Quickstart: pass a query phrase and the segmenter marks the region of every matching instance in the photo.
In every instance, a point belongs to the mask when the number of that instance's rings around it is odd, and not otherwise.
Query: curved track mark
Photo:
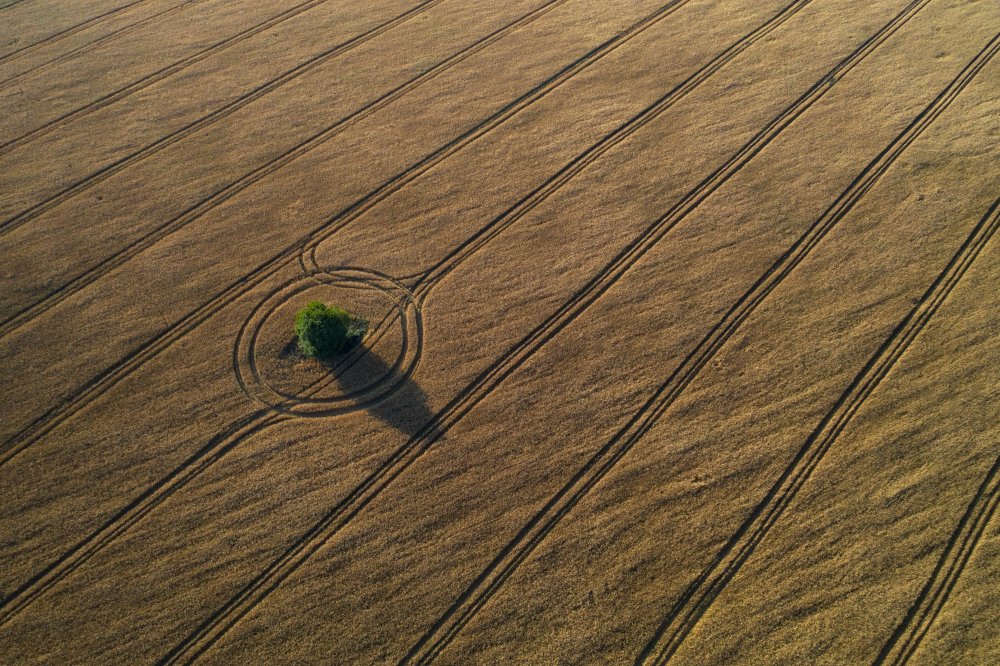
[[[797,0],[783,10],[764,26],[752,32],[725,51],[703,68],[704,71],[714,71],[718,69],[715,65],[722,59],[730,59],[736,50],[742,51],[746,44],[755,41],[784,21],[810,0]],[[662,104],[663,100],[671,98],[675,99],[678,95],[687,93],[690,89],[686,82],[677,86],[663,98],[649,107],[635,118],[633,123],[627,123],[609,136],[621,135],[624,139],[626,129],[647,118],[650,113],[659,113],[665,108]],[[424,297],[428,293],[430,284],[437,282],[450,271],[432,270],[423,275],[428,278],[429,282],[423,290]],[[469,255],[456,255],[451,262],[452,268]],[[606,145],[606,140],[601,140],[591,148],[595,151]],[[522,216],[527,209],[516,205],[511,212],[519,211]],[[688,81],[696,80],[700,82],[703,78],[697,73],[691,76]],[[238,353],[234,350],[234,368],[238,368]],[[539,201],[536,197],[529,195],[524,201]],[[447,413],[447,409],[439,414],[438,420],[442,419]],[[0,623],[5,622],[8,616],[0,616]],[[227,450],[231,449],[236,443],[227,443]],[[318,382],[309,388],[315,389],[322,383]],[[246,333],[242,328],[239,337],[243,337]],[[202,452],[203,456],[213,452],[210,450]],[[489,230],[492,226],[488,225],[481,233]],[[64,575],[68,575],[73,569],[67,569]],[[498,220],[503,220],[507,215],[499,216]],[[441,262],[436,267],[440,268],[445,262]],[[429,279],[432,274],[437,279]],[[578,160],[587,155],[585,152]],[[185,476],[186,480],[194,477]],[[176,490],[179,486],[175,486],[172,490]],[[540,192],[545,186],[539,187]],[[545,191],[552,192],[551,188]],[[24,606],[20,605],[18,609]]]
[[[232,354],[232,367],[241,389],[250,397],[269,406],[277,412],[306,417],[326,417],[366,408],[381,402],[411,378],[416,369],[423,345],[422,317],[415,297],[405,286],[386,274],[348,266],[339,266],[321,270],[291,279],[270,293],[252,311],[238,331]],[[320,385],[327,385],[377,345],[370,335],[365,336],[366,343],[360,353],[348,354],[330,367],[328,374],[330,381],[317,380],[303,390],[288,392],[269,384],[258,366],[256,351],[261,333],[269,317],[292,297],[310,288],[331,285],[373,291],[382,295],[389,309],[383,320],[400,323],[400,336],[398,352],[391,363],[381,370],[382,376],[367,384],[341,392],[335,397],[316,398],[316,388]]]
[[[386,181],[371,192],[336,214],[319,227],[261,264],[176,322],[161,329],[152,339],[127,354],[114,365],[105,369],[61,402],[33,421],[0,446],[0,467],[147,362],[172,345],[211,316],[215,311],[231,302],[297,258],[308,242],[318,237],[328,237],[351,222],[372,207],[466,146],[477,140],[600,59],[675,11],[689,0],[669,0],[666,4],[617,35],[593,49],[473,127]]]
[[[0,625],[7,622],[48,589],[77,569],[83,562],[127,530],[167,497],[174,493],[231,450],[243,439],[272,424],[291,417],[283,413],[276,414],[269,409],[261,409],[252,417],[238,421],[175,469],[166,477],[152,487],[46,568],[0,602]],[[134,353],[126,359],[127,372],[120,375],[104,374],[89,386],[98,393],[84,393],[81,408],[149,359]],[[1,465],[73,414],[62,413],[39,429],[32,430],[28,440],[11,440],[12,444],[4,449]],[[655,12],[633,26],[633,30],[641,30],[653,24],[649,21],[661,19],[687,0],[672,0]],[[268,271],[255,274],[253,283],[246,280],[235,283],[241,294],[274,273],[285,264],[272,261],[265,265]],[[207,311],[203,308],[185,330],[155,352],[161,351],[209,317],[215,309]],[[575,73],[583,69],[576,66],[584,58],[593,57],[595,53],[606,54],[611,50],[599,51],[599,47],[562,71]],[[606,43],[621,42],[639,33],[627,31]],[[447,414],[451,406],[463,404],[460,395],[441,412]],[[558,78],[558,74],[535,89],[539,90]],[[303,241],[289,249],[301,251],[305,246]],[[421,433],[432,433],[436,426],[432,423]],[[234,350],[233,367],[238,367],[238,352]],[[443,150],[458,144],[460,138],[446,145]],[[233,294],[226,302],[236,298],[239,294]],[[245,323],[239,335],[245,335]],[[504,109],[515,107],[514,102]],[[476,128],[487,126],[485,122]],[[397,450],[394,459],[401,454]],[[500,112],[493,117],[502,117]]]
[[[661,115],[751,46],[796,14],[812,0],[795,0],[758,28],[738,40],[652,104],[606,135],[570,161],[542,184],[453,250],[438,263],[418,277],[414,291],[423,298],[431,288],[478,250],[541,203],[606,153]],[[304,256],[309,263],[303,265],[307,270],[319,268],[316,254],[319,247],[329,236],[318,236],[308,244]]]
[[[304,563],[384,489],[511,374],[588,308],[684,216],[764,147],[752,139],[749,148],[739,153],[715,174],[707,179],[687,199],[689,207],[680,204],[658,221],[556,312],[458,394],[434,419],[316,524],[280,558],[245,587],[198,629],[167,655],[161,663],[173,663],[193,660],[210,648],[231,628]],[[762,142],[769,142],[808,105],[818,99],[808,93],[757,136]],[[855,52],[868,54],[881,40],[873,37]],[[829,88],[831,77],[828,73],[811,89],[822,92]],[[891,32],[912,14],[905,11],[884,30]],[[850,56],[832,70],[838,73],[853,60]],[[915,10],[930,0],[920,0],[910,5]],[[427,289],[418,289],[417,294],[427,294]]]
[[[531,354],[543,345],[556,334],[559,330],[551,330],[548,337],[540,341],[533,350],[515,362],[514,367],[509,368],[504,372],[497,371],[502,369],[502,363],[503,359],[501,359],[501,364],[498,364],[498,368],[488,369],[477,379],[477,383],[481,386],[486,379],[492,379],[492,386],[479,397],[475,402],[477,402],[498,384],[519,365],[525,361]],[[441,412],[441,414],[437,420],[443,423],[447,422],[449,427],[459,419],[463,417],[465,413],[475,405],[467,405],[467,395],[460,395]],[[517,348],[523,351],[529,342],[538,341],[539,337],[544,333],[546,329],[551,329],[553,321],[551,318],[546,324],[540,327],[526,338]],[[815,84],[812,90],[824,91],[828,87],[830,79],[830,75],[828,74]],[[425,430],[426,432],[419,433],[410,443],[411,446],[414,442],[419,442],[426,433],[433,433],[439,428],[437,424],[431,424]],[[869,46],[874,46],[877,40],[872,38],[855,53],[867,53]],[[445,418],[450,414],[455,411],[455,408],[466,407],[456,419]],[[427,271],[427,275],[434,274],[439,275],[438,279],[449,271],[433,271]],[[836,71],[852,59],[849,57],[836,68],[832,71]],[[572,302],[576,302],[583,294],[579,293],[573,296]],[[403,452],[398,450],[395,457],[400,458]],[[592,284],[582,290],[587,291],[589,287],[595,286]],[[430,442],[425,444],[428,447],[434,442]],[[594,146],[600,146],[604,142],[600,142]],[[472,386],[466,393],[471,393]],[[0,615],[0,622],[5,620]],[[787,112],[780,117],[784,118],[787,114]],[[651,108],[655,108],[658,104],[654,104]],[[793,3],[793,6],[797,6],[798,3]],[[642,118],[643,114],[640,114],[639,118]],[[426,295],[426,289],[422,291]],[[912,3],[915,5],[923,3]],[[746,151],[741,151],[741,155]],[[433,283],[438,280],[432,280]],[[807,93],[805,97],[810,95]],[[610,285],[608,284],[605,289]]]
[[[512,32],[550,12],[569,0],[548,0],[545,4],[484,37],[339,120],[282,154],[205,198],[181,214],[161,225],[101,262],[0,323],[0,339],[28,323],[45,311],[83,289],[168,235],[177,231],[219,205],[308,152],[324,144],[342,132]],[[363,43],[428,9],[443,0],[432,0],[398,16],[296,68],[271,81],[253,92],[102,170],[46,202],[9,221],[12,227],[0,227],[1,234],[34,218],[69,198],[124,169],[234,112],[306,72],[319,64]]]

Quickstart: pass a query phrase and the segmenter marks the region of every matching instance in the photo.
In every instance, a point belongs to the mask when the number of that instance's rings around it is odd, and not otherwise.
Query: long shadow
[[[365,404],[364,410],[382,422],[410,437],[427,433],[428,426],[436,417],[428,405],[426,394],[415,381],[399,372],[371,349],[361,344],[357,344],[334,358],[326,361],[320,361],[328,370],[335,384],[347,395],[357,395],[363,400],[366,393],[376,384],[382,387],[394,387],[384,398]],[[285,354],[299,354],[296,341],[292,339],[281,353]]]

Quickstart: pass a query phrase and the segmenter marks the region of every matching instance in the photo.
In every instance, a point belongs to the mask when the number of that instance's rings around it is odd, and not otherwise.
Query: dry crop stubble
[[[257,583],[240,593],[231,606],[226,608],[201,629],[202,635],[195,635],[189,643],[181,646],[181,650],[186,650],[190,644],[195,649],[202,650],[208,647],[214,639],[212,632],[225,630],[225,624],[234,622],[246,610],[240,609],[241,604],[248,609],[250,605],[259,603],[259,599],[254,599],[260,590],[266,591],[268,587],[278,584],[287,573],[281,571],[297,564],[296,559],[302,560],[299,553],[293,551],[287,561],[290,565],[280,562]],[[315,542],[321,542],[333,534],[327,529],[344,510],[338,507],[337,511],[329,516],[310,532],[308,541],[303,542],[301,549],[295,548],[307,557],[310,551],[315,551]],[[415,290],[418,295],[423,296],[432,288],[436,281],[447,275],[455,267],[443,261],[436,269],[423,273],[432,277],[425,282],[418,279]],[[417,439],[418,451],[433,442],[437,436],[436,431],[445,431],[447,422],[441,423],[442,417],[438,417],[427,433],[420,431]],[[537,338],[545,340],[558,331],[565,322],[560,322],[557,327],[554,323],[538,329],[519,346],[523,346]],[[409,454],[398,457],[398,461],[389,460],[396,466],[401,468],[410,465]],[[501,380],[510,370],[499,367],[483,376],[489,380],[491,374],[499,374]],[[774,22],[775,26],[780,24],[780,19],[788,15],[788,11],[798,9],[795,2],[784,12],[780,13]],[[387,476],[390,481],[400,470],[389,468],[380,476]],[[169,658],[173,659],[183,655],[183,651],[172,653]],[[516,368],[523,360],[513,356],[515,363],[511,368]],[[197,641],[204,637],[207,645],[197,646]],[[459,402],[458,406],[463,411],[467,411],[468,407]],[[464,256],[458,252],[456,262],[460,262]],[[419,440],[425,438],[432,440],[421,445]],[[762,29],[761,34],[767,34]],[[559,322],[558,317],[553,322]]]
[[[317,109],[316,114],[299,114],[301,124],[321,125],[318,133],[310,134],[297,125],[289,135],[270,132],[266,141],[258,141],[259,148],[242,149],[232,164],[212,163],[209,177],[171,184],[162,194],[145,204],[145,224],[166,220],[116,252],[100,259],[85,271],[67,275],[66,266],[53,266],[54,275],[47,276],[32,272],[31,281],[12,291],[10,303],[25,302],[46,284],[65,275],[73,278],[60,287],[46,289],[42,298],[13,313],[0,326],[0,338],[86,287],[145,250],[273,173],[337,137],[345,131],[503,37],[562,5],[567,0],[550,0],[525,14],[516,14],[522,8],[513,4],[509,10],[514,19],[395,87],[392,80],[386,82],[387,92],[355,109],[323,128],[332,108],[349,101],[345,94],[352,86],[341,88],[321,79],[300,86],[307,91],[318,86],[327,90],[319,100],[312,91],[306,101],[287,94],[277,109],[267,109],[268,118],[276,122],[306,102]],[[188,136],[196,130],[211,125],[273,88],[268,84],[218,114],[214,113],[140,152],[140,159]],[[151,175],[213,149],[213,142],[223,141],[233,130],[214,126],[212,135],[169,156],[168,164],[151,164],[144,168]],[[127,193],[149,178],[148,174],[131,168],[127,177],[116,184],[114,189],[104,188],[102,197],[121,202],[116,206],[135,215],[134,206],[129,206]],[[39,253],[47,253],[42,232],[57,220],[47,219],[34,224],[36,230],[3,240],[4,246],[35,247]],[[435,49],[447,52],[456,45],[423,43],[418,35],[409,35],[407,40],[424,59]],[[362,36],[363,40],[348,40],[351,48],[419,13],[411,10]],[[103,235],[109,241],[96,247],[103,252],[127,239],[113,233],[114,226],[108,225]],[[81,216],[96,214],[93,209],[77,207],[64,212],[66,222],[70,223]],[[249,109],[232,123],[234,127],[260,117],[262,109]],[[275,81],[279,84],[294,80],[310,70],[295,68]],[[368,81],[375,85],[376,74],[359,67],[354,83]],[[80,256],[93,252],[92,245],[80,237]],[[134,164],[131,157],[113,168],[114,173]],[[23,260],[26,265],[38,263],[30,252],[23,252]],[[345,51],[337,47],[315,62]],[[256,161],[262,163],[250,172],[241,172]],[[484,25],[488,31],[502,15]],[[69,267],[76,271],[88,266],[83,260],[80,266]],[[284,152],[276,148],[284,143],[291,146]],[[242,173],[241,177],[226,183],[226,178]],[[431,32],[430,37],[436,42],[444,42]],[[220,183],[226,184],[214,192],[210,189]],[[455,22],[459,17],[451,16],[447,20]],[[466,26],[467,32],[476,32],[471,26]],[[109,214],[113,211],[105,204],[104,209]],[[349,78],[339,72],[340,79]],[[185,209],[185,202],[194,202]]]
[[[133,31],[182,11],[190,5],[205,0],[183,0],[183,2],[175,3],[139,19],[109,31],[77,47],[60,53],[53,57],[34,64],[22,62],[23,58],[18,58],[16,73],[0,79],[0,89],[6,88],[16,84],[20,80],[30,75],[35,75],[54,66],[72,59],[90,50],[107,41],[124,36]]]
[[[21,3],[27,0],[4,0],[4,2],[0,5],[0,9],[5,9]]]
[[[764,498],[726,544],[715,561],[700,575],[669,614],[644,654],[651,663],[663,663],[670,657],[746,560],[793,500],[858,407],[870,394],[946,297],[966,268],[992,235],[991,215],[983,219],[946,269],[875,355],[868,360],[861,372],[822,420]],[[878,176],[940,115],[1000,50],[999,33],[914,122],[880,158],[884,164],[874,163],[873,175]],[[872,186],[863,179],[858,180],[857,196]]]
[[[168,77],[142,89],[134,98],[126,98],[73,121],[62,131],[35,141],[0,158],[5,168],[2,183],[10,190],[3,202],[4,218],[0,233],[7,233],[111,177],[294,80],[331,59],[336,58],[431,7],[426,4],[390,0],[363,10],[356,7],[322,4],[197,63],[181,77]],[[100,132],[111,121],[121,126],[122,134]],[[69,165],[51,165],[55,155],[69,160]],[[296,34],[308,41],[288,48]],[[364,93],[364,86],[354,86],[352,93]],[[370,85],[377,88],[379,82],[372,78]],[[238,132],[230,132],[231,138],[240,136]],[[222,81],[220,72],[228,72]]]
[[[456,126],[431,122],[434,110],[421,100],[389,128],[386,144],[375,147],[366,141],[372,128],[363,124],[354,130],[356,136],[335,147],[340,153],[306,156],[296,172],[278,171],[270,181],[271,191],[253,192],[249,200],[229,201],[214,210],[214,218],[203,219],[196,229],[185,228],[182,237],[154,246],[111,274],[115,281],[103,284],[102,292],[128,290],[137,282],[152,282],[153,278],[170,284],[178,303],[168,302],[176,311],[182,308],[175,275],[149,273],[149,265],[170,265],[177,246],[186,250],[187,262],[199,261],[208,263],[186,267],[201,279],[229,285],[219,293],[216,286],[207,288],[215,296],[204,302],[205,289],[187,285],[199,306],[164,326],[172,313],[165,312],[144,322],[142,313],[133,313],[132,339],[121,343],[129,352],[117,359],[79,358],[62,360],[78,367],[76,373],[96,367],[105,368],[83,384],[67,391],[68,369],[46,364],[63,378],[60,385],[48,383],[48,387],[63,392],[63,399],[9,437],[4,450],[16,453],[40,437],[209,318],[214,311],[274,274],[284,262],[292,261],[309,238],[343,228],[364,212],[488,133],[672,13],[683,2],[671,0],[629,26],[629,17],[604,17],[600,8],[594,9],[610,30],[620,24],[628,27],[589,50],[585,44],[596,37],[592,24],[580,47],[581,34],[570,29],[562,35],[566,45],[583,53],[566,65],[557,52],[546,53],[537,61],[523,61],[515,72],[539,83],[484,118],[463,121],[464,132],[454,135],[460,114],[476,114],[520,91],[518,78],[494,80],[496,88],[457,108],[447,92],[432,101],[446,106]],[[312,220],[334,213],[305,236],[295,239],[293,233],[309,223],[297,217],[291,225],[286,212],[300,210],[303,193],[314,190],[317,197],[307,215]],[[7,339],[12,350],[24,342],[25,335],[54,334],[53,323],[70,321],[51,318],[58,306]],[[256,245],[244,245],[239,266],[220,264],[213,257],[232,255],[232,235],[243,238],[256,233]],[[94,329],[107,320],[91,311],[75,329],[90,328],[93,335],[106,335]],[[366,146],[367,169],[353,169],[351,155],[359,155],[360,146]],[[414,157],[417,161],[379,183],[380,171],[391,173],[394,166]],[[250,273],[228,278],[220,273],[260,262]],[[482,77],[469,70],[458,79],[466,85],[478,84]],[[560,25],[571,28],[581,17],[577,13],[561,16]],[[447,142],[421,157],[424,143],[443,139]],[[99,308],[88,289],[75,298]],[[519,37],[552,40],[547,33],[536,31]],[[523,44],[500,42],[512,53],[523,51]],[[338,191],[329,192],[326,182],[339,182]],[[304,183],[300,174],[307,174],[315,183],[314,187]],[[275,255],[270,247],[275,244],[285,248]],[[141,343],[144,334],[153,337]]]
[[[666,6],[545,80],[506,36],[483,52],[509,55],[530,89],[479,76],[504,90],[468,87],[473,111],[447,91],[464,78],[443,73],[437,89],[379,110],[355,130],[358,139],[384,127],[383,161],[354,176],[353,192],[324,192],[321,183],[341,180],[330,164],[363,144],[345,135],[268,174],[244,194],[223,200],[53,306],[93,342],[68,362],[33,350],[28,335],[54,319],[44,314],[10,334],[11,356],[37,369],[35,405],[10,405],[20,431],[4,448],[2,531],[23,534],[3,552],[11,566],[4,587],[4,643],[18,654],[102,654],[115,660],[241,659],[247,655],[357,661],[444,656],[457,660],[633,659],[665,611],[663,602],[711,556],[852,374],[905,312],[959,239],[955,227],[935,226],[927,210],[971,226],[986,205],[991,167],[972,169],[967,148],[939,139],[939,125],[988,136],[990,99],[979,80],[919,112],[989,35],[990,7],[978,2],[774,2],[715,19],[693,0]],[[304,372],[282,349],[281,313],[316,293],[382,315],[368,345],[332,368],[335,380],[315,366]],[[694,638],[721,625],[714,653],[745,657],[766,645],[765,632],[726,612],[745,579],[758,580],[757,557],[747,557],[700,618]],[[943,550],[939,572],[970,560],[992,507],[988,476],[957,527],[952,542],[974,544]],[[557,8],[538,20],[539,61],[566,63],[570,32],[591,22]],[[956,576],[932,574],[912,613],[922,636],[940,611],[937,577],[953,588]],[[136,316],[123,364],[115,361],[102,320],[119,312]],[[691,516],[699,538],[663,553],[664,511]],[[808,493],[795,488],[753,548],[770,548]],[[698,420],[722,404],[729,414],[699,452]],[[122,306],[132,284],[158,295],[155,313]],[[672,368],[687,368],[679,401],[654,395]],[[618,428],[646,418],[634,441],[642,456],[614,449]],[[710,326],[742,307],[750,305],[715,345]],[[585,540],[586,568],[562,553],[575,536]],[[873,655],[892,627],[877,638],[861,631],[850,638]],[[833,294],[823,277],[852,275],[868,276]],[[789,612],[778,629],[808,628],[809,621]],[[750,362],[761,386],[730,372]],[[467,590],[473,613],[447,610]],[[528,616],[538,620],[512,640],[503,638]],[[727,645],[728,636],[753,636],[740,653]],[[235,249],[243,266],[209,262]],[[715,464],[694,474],[695,499],[685,488],[687,470]],[[766,445],[724,448],[737,435]],[[712,653],[685,642],[685,659]],[[289,184],[312,182],[294,202]],[[742,417],[766,413],[774,428]],[[502,423],[518,423],[508,437],[496,437]],[[448,118],[437,128],[409,118]],[[791,649],[816,650],[808,641],[787,641]],[[904,188],[920,182],[920,206]],[[948,177],[959,186],[927,192]],[[884,167],[876,154],[891,140]],[[57,375],[71,384],[51,393]],[[715,506],[714,522],[698,512]]]
[[[15,11],[5,11],[3,17],[10,33],[4,33],[3,52],[0,56],[0,64],[22,58],[27,54],[70,37],[106,22],[112,17],[125,12],[131,8],[147,4],[150,0],[134,0],[124,3],[110,1],[94,3],[97,11],[102,12],[81,21],[79,14],[64,7],[62,12],[54,13],[53,6],[58,7],[58,3],[41,0],[19,0],[5,5],[2,9]]]
[[[67,64],[67,74],[60,79],[52,76],[43,77],[33,86],[22,80],[13,91],[0,92],[0,101],[14,109],[0,133],[0,155],[4,155],[97,110],[127,97],[192,65],[311,8],[327,0],[309,0],[296,4],[288,0],[273,4],[244,7],[228,5],[221,0],[206,0],[206,4],[219,3],[215,8],[198,5],[180,17],[192,24],[181,31],[183,25],[171,36],[154,33],[149,37],[161,47],[144,58],[135,58],[136,73],[128,71],[129,57],[135,57],[134,50],[115,55],[123,59],[122,70],[96,65],[91,68],[91,77],[79,79],[78,62]],[[45,104],[12,104],[8,98],[17,96]],[[121,73],[126,74],[120,80],[116,77]],[[203,39],[201,29],[208,33]],[[276,13],[284,5],[290,6]]]
[[[995,204],[957,254],[958,260],[914,310],[915,316],[897,329],[898,341],[885,346],[868,379],[885,381],[847,416],[837,441],[783,519],[705,617],[705,626],[677,656],[684,661],[722,659],[755,660],[766,654],[783,659],[810,659],[822,654],[835,654],[845,660],[882,663],[896,641],[892,641],[876,659],[880,639],[904,633],[911,615],[893,632],[893,621],[904,613],[913,598],[915,610],[940,608],[947,595],[917,593],[925,579],[932,591],[938,578],[951,578],[974,547],[976,533],[987,524],[992,474],[983,472],[996,459],[986,442],[996,434],[984,393],[989,367],[973,354],[990,353],[990,342],[967,324],[992,324],[984,309],[973,306],[960,311],[954,301],[975,295],[994,266],[979,264],[996,255],[988,239],[997,230]],[[757,638],[753,646],[740,646],[724,626],[726,616],[749,614],[766,605],[779,610],[749,622]],[[944,390],[970,412],[945,415],[927,398]],[[804,616],[814,635],[793,637],[786,627],[790,617]],[[951,389],[941,382],[954,372],[965,375],[965,385]],[[833,633],[850,616],[857,630],[848,636]],[[872,418],[879,410],[893,412],[895,419]],[[907,413],[908,407],[924,405],[924,414]],[[986,630],[993,622],[987,614],[980,629]],[[905,650],[890,655],[905,662]],[[947,450],[947,465],[939,457]],[[978,648],[989,648],[980,638]]]
[[[997,621],[995,592],[997,585],[996,557],[998,537],[996,518],[999,490],[1000,464],[999,460],[993,466],[973,496],[966,512],[958,523],[930,577],[905,618],[879,654],[878,663],[905,663],[915,655],[927,664],[945,660],[957,652],[983,664],[995,661],[1000,655],[995,644]]]
[[[761,544],[811,477],[854,414],[871,394],[934,314],[996,231],[996,216],[988,215],[976,227],[948,265],[912,310],[871,358],[827,414],[766,495],[722,550],[718,561],[690,588],[664,624],[665,631],[659,632],[645,653],[651,663],[663,663],[679,650],[684,640]],[[854,654],[845,650],[847,658],[863,658],[864,653]],[[704,651],[691,647],[703,660]],[[823,651],[831,650],[831,643],[822,646]],[[695,661],[688,652],[686,660]]]
[[[857,179],[840,198],[761,278],[738,302],[686,358],[680,366],[624,428],[596,454],[517,536],[475,581],[473,585],[445,615],[437,621],[432,629],[411,651],[410,655],[418,662],[429,662],[436,656],[511,575],[516,568],[556,525],[560,519],[588,493],[635,444],[693,379],[701,368],[710,362],[715,352],[730,339],[736,329],[823,237],[850,209],[853,204],[881,174],[876,162],[876,167],[869,170],[873,177]]]
[[[775,25],[780,24],[781,20],[786,17],[786,13],[779,13],[775,20]],[[685,93],[685,89],[683,86],[678,88],[677,93]],[[655,104],[652,110],[655,110],[659,108]],[[792,7],[797,6],[793,3]],[[236,427],[239,427],[239,424],[236,424]]]

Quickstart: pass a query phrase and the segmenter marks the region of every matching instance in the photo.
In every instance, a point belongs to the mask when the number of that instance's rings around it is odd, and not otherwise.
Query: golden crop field
[[[1000,182],[1000,2],[993,0],[91,0],[0,0],[0,664],[106,664],[1000,664]],[[295,313],[316,299],[368,322],[362,338],[326,360],[309,359]]]

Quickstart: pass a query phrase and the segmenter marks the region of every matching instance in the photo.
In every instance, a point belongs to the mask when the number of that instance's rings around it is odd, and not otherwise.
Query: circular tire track
[[[388,276],[353,266],[315,270],[291,280],[269,293],[252,311],[238,333],[234,348],[234,367],[238,382],[247,395],[276,411],[299,416],[325,417],[338,415],[365,408],[384,399],[408,380],[415,370],[421,353],[423,336],[420,308],[415,296],[399,282]],[[388,333],[380,326],[380,333],[370,346],[359,344],[341,359],[325,366],[312,361],[305,364],[295,351],[291,324],[293,312],[310,300],[333,302],[370,320],[388,322],[391,329]],[[377,343],[386,363],[379,363],[374,377],[359,377],[367,370],[363,357],[373,353]],[[320,393],[315,390],[318,380],[329,379],[333,390]],[[319,376],[297,386],[295,381],[311,371]],[[371,339],[374,327],[370,327],[365,339]],[[353,380],[344,380],[353,373]]]

